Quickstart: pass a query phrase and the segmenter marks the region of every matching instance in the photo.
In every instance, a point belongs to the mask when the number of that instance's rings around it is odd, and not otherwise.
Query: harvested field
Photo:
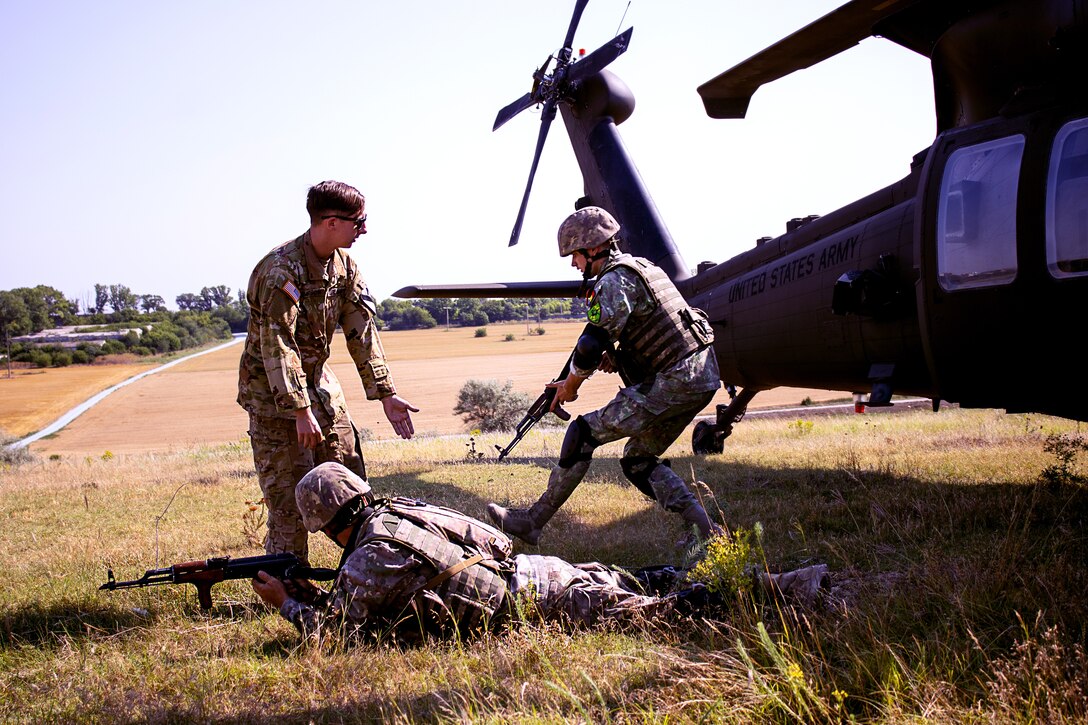
[[[0,375],[0,429],[15,437],[22,437],[41,429],[93,395],[150,368],[152,364],[147,362],[139,363],[128,362],[119,364],[76,365],[71,367],[42,369],[36,368],[14,369],[12,378],[6,377],[6,372]]]
[[[107,450],[114,454],[176,450],[244,439],[248,417],[235,402],[237,365],[241,349],[240,344],[197,358],[118,390],[56,434],[31,445],[37,455],[66,454],[100,455]],[[528,336],[524,324],[489,325],[487,337],[476,338],[473,327],[383,333],[383,339],[400,394],[422,410],[413,416],[418,435],[465,433],[465,424],[452,412],[459,389],[468,378],[512,380],[515,389],[537,396],[543,383],[553,378],[559,371],[581,326],[580,322],[545,322],[545,334]],[[353,419],[377,440],[394,437],[377,401],[367,401],[341,335],[336,336],[332,367],[344,386]],[[598,408],[616,393],[618,377],[599,374],[583,385],[581,398],[568,408],[575,414]],[[808,396],[816,402],[846,397],[842,392],[790,389],[762,392],[753,406],[795,405]],[[75,395],[77,404],[107,385]],[[712,412],[715,403],[729,401],[723,389],[706,412]],[[42,378],[66,370],[49,370]],[[72,405],[58,407],[58,415]]]

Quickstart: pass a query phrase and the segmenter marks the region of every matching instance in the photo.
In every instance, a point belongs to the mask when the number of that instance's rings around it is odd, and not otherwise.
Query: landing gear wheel
[[[721,454],[724,450],[724,440],[725,436],[719,434],[714,425],[706,421],[700,421],[695,425],[692,437],[692,449],[695,454]]]

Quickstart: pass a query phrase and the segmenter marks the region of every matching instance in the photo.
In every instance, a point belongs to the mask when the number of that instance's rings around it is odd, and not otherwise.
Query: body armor
[[[663,270],[645,259],[621,253],[610,258],[598,276],[598,281],[610,271],[622,266],[638,275],[652,298],[653,308],[649,314],[638,317],[632,316],[622,330],[619,339],[619,356],[626,375],[632,384],[652,378],[654,374],[667,369],[694,352],[712,344],[714,338],[712,329],[704,312],[689,305]]]
[[[406,588],[398,597],[405,608],[413,608],[441,629],[451,624],[464,633],[484,624],[497,613],[505,598],[507,586],[502,563],[508,559],[512,550],[512,540],[496,528],[453,510],[411,499],[396,498],[375,504],[375,513],[364,522],[357,538],[356,547],[372,541],[389,541],[409,549],[434,567],[435,574]],[[432,592],[442,601],[444,612],[428,606],[434,602],[416,596],[426,590]]]

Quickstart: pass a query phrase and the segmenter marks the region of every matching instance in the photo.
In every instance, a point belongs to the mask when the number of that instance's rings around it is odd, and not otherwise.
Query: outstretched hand
[[[413,406],[407,401],[394,394],[381,399],[385,414],[395,431],[401,438],[410,439],[414,433],[414,428],[411,418],[410,412],[419,412],[419,409]]]

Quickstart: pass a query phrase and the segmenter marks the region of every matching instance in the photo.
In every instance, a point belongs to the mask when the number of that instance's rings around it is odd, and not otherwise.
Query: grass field
[[[56,434],[31,445],[38,455],[98,455],[108,451],[117,455],[225,444],[243,438],[248,425],[245,412],[235,403],[240,346],[233,346],[180,364],[115,392]],[[466,425],[453,413],[458,391],[467,379],[511,380],[516,389],[537,397],[544,383],[557,375],[583,323],[575,322],[549,322],[544,324],[545,335],[527,335],[524,324],[489,325],[487,337],[475,337],[475,327],[384,333],[383,340],[399,393],[422,410],[413,416],[417,432],[423,436],[462,433]],[[70,406],[86,399],[118,380],[106,380],[96,366],[85,371],[73,368],[38,371],[0,384],[13,394],[5,397],[0,427],[15,435],[24,435],[45,426]],[[352,418],[376,440],[394,437],[377,401],[367,401],[341,335],[336,335],[331,366],[343,384]],[[583,386],[580,399],[568,407],[574,414],[595,409],[614,396],[619,384],[617,376],[598,374]],[[799,403],[806,398],[816,401],[845,398],[847,393],[790,389],[761,392],[751,407]],[[706,411],[711,414],[716,403],[729,401],[724,389]],[[58,380],[52,389],[30,382]],[[64,404],[55,401],[62,390]]]
[[[202,613],[189,586],[99,593],[108,564],[124,579],[150,568],[210,555],[256,555],[261,531],[246,503],[259,495],[246,443],[127,455],[68,455],[0,470],[0,722],[116,722],[323,723],[365,722],[1082,723],[1088,715],[1088,540],[1088,496],[1081,471],[1082,427],[1065,420],[950,408],[934,413],[744,420],[719,456],[691,457],[684,441],[669,452],[675,470],[703,483],[723,521],[734,528],[763,527],[762,560],[773,570],[826,562],[835,586],[823,605],[803,610],[741,596],[729,612],[706,619],[674,616],[629,628],[570,632],[531,621],[475,640],[408,647],[389,643],[303,647],[291,626],[258,604],[244,582],[221,584],[212,589],[216,607]],[[529,502],[541,491],[561,433],[534,431],[509,462],[467,460],[467,435],[369,445],[368,469],[379,492],[419,496],[481,516],[487,500]],[[605,446],[583,484],[530,551],[631,566],[682,561],[677,518],[660,512],[622,480],[615,446]],[[334,566],[337,552],[315,537],[314,563]],[[477,443],[487,449],[500,438],[484,435]]]
[[[89,397],[149,368],[151,363],[128,362],[119,364],[80,365],[62,368],[17,368],[12,371],[14,377],[8,378],[5,371],[0,374],[0,429],[15,437],[22,437],[37,431]]]

